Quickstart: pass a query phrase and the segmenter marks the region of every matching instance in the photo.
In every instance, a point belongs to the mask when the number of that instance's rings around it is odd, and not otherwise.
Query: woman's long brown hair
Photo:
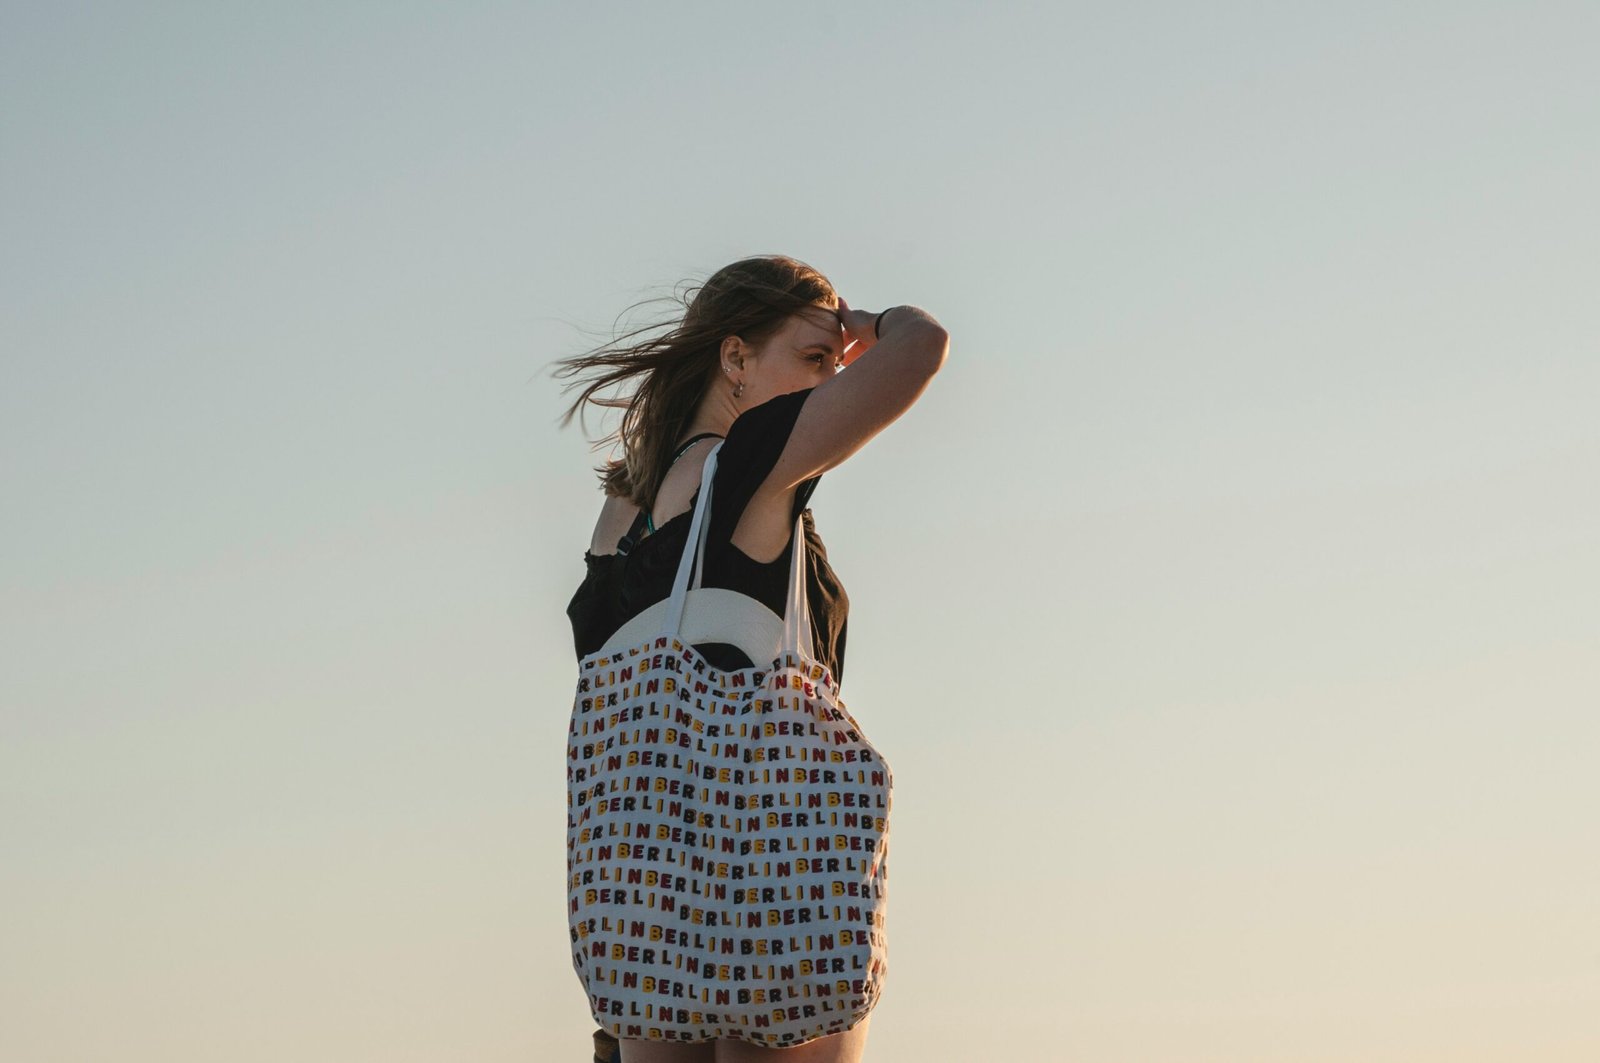
[[[682,316],[628,332],[601,347],[557,361],[552,376],[581,378],[562,387],[563,394],[582,385],[583,390],[562,415],[559,426],[565,427],[576,413],[581,420],[586,403],[624,410],[619,427],[591,445],[594,451],[617,440],[622,443],[624,455],[595,468],[605,494],[627,498],[648,511],[670,464],[673,451],[718,372],[722,341],[736,335],[759,350],[792,315],[811,305],[837,309],[837,294],[827,278],[809,265],[784,255],[763,255],[738,260],[669,298],[685,307]],[[631,393],[620,397],[596,397],[596,392],[642,377]],[[634,343],[627,342],[642,333],[670,326],[666,334]]]

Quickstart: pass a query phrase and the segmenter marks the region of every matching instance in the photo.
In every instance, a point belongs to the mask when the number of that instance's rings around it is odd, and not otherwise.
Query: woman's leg
[[[620,1063],[716,1063],[715,1041],[688,1044],[645,1040],[621,1039]]]
[[[871,1015],[870,1013],[849,1030],[815,1039],[799,1046],[787,1048],[768,1048],[726,1038],[715,1041],[714,1063],[860,1063],[863,1057]]]

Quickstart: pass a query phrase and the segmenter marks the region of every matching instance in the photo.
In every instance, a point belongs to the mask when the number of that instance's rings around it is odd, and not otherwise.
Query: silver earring
[[[735,398],[742,396],[744,385],[742,381],[740,381],[735,386],[732,393]]]

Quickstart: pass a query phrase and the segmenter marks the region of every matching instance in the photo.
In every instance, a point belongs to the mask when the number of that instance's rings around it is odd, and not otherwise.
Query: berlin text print
[[[691,1042],[730,1037],[769,1047],[788,1047],[851,1028],[876,1005],[887,973],[887,848],[893,773],[841,702],[830,671],[805,655],[784,651],[769,670],[718,670],[676,637],[662,636],[623,651],[581,660],[568,744],[568,910],[573,962],[600,1026],[620,1038]]]

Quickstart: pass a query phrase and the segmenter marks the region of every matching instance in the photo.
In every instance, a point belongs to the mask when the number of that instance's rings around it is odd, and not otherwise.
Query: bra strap
[[[692,437],[683,443],[675,454],[673,459],[674,463],[692,444],[706,438],[716,438],[720,439],[724,437],[715,433],[702,433]]]

